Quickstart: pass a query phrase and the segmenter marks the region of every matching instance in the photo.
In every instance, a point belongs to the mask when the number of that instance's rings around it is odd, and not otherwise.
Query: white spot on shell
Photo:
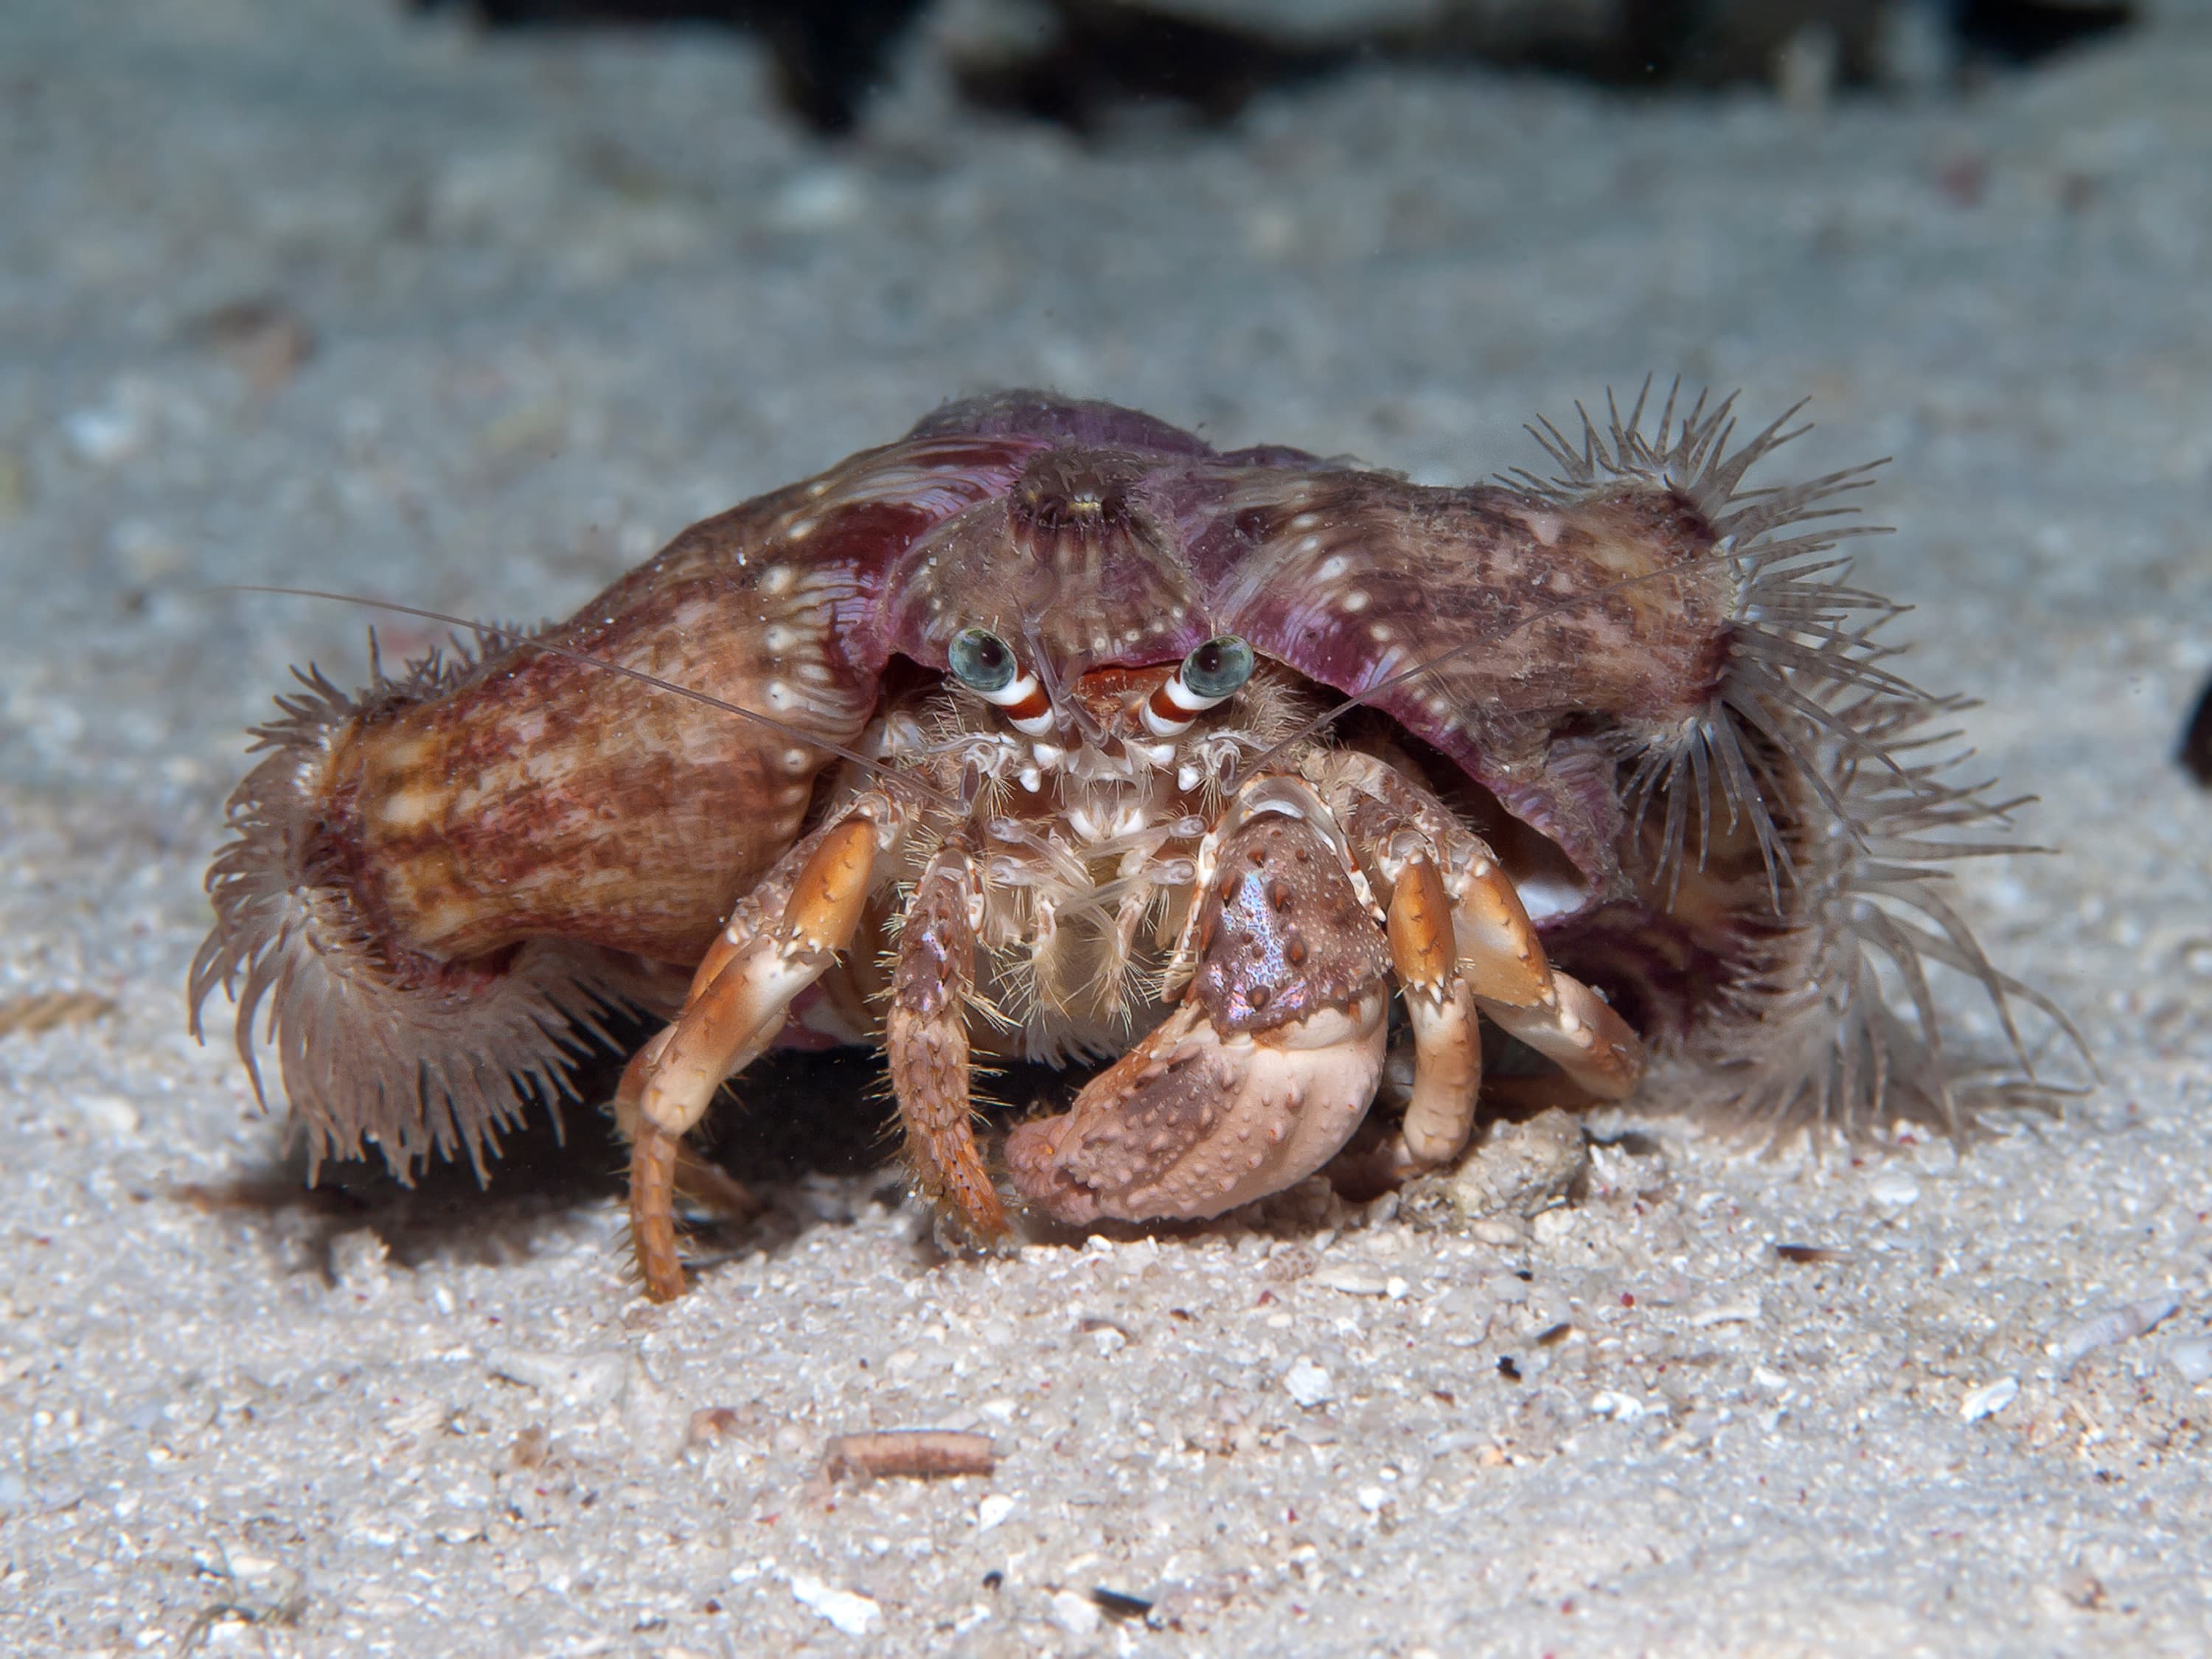
[[[789,687],[782,680],[770,680],[763,686],[763,699],[771,709],[781,710],[788,707],[791,700]]]
[[[1395,630],[1387,623],[1378,623],[1370,626],[1370,638],[1378,643],[1387,643],[1395,637]]]
[[[1316,574],[1317,580],[1332,581],[1342,577],[1348,567],[1348,562],[1343,555],[1331,555],[1318,568]]]
[[[1340,608],[1345,611],[1356,614],[1364,610],[1370,602],[1369,594],[1364,590],[1354,589],[1346,592],[1340,602]]]
[[[763,574],[761,579],[762,590],[771,594],[779,594],[789,590],[795,579],[796,573],[793,566],[781,564],[769,567]]]
[[[399,790],[386,797],[380,815],[385,823],[402,830],[418,827],[428,821],[445,799],[442,792],[422,790]]]
[[[802,771],[807,768],[810,759],[809,750],[800,748],[794,747],[786,750],[782,757],[783,764],[787,770],[795,773]]]
[[[763,639],[764,646],[771,651],[781,651],[788,648],[796,637],[793,629],[781,623],[769,625],[763,631]]]
[[[1294,532],[1303,532],[1314,529],[1319,522],[1318,515],[1310,512],[1301,512],[1288,521],[1288,528]]]
[[[802,541],[811,535],[817,526],[817,521],[811,518],[802,518],[790,523],[785,533],[787,539],[793,541]]]

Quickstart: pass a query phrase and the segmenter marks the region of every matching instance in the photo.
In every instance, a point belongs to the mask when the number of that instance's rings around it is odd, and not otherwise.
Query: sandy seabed
[[[82,993],[61,1024],[0,1040],[0,1652],[301,1654],[2175,1652],[2211,1648],[2212,805],[2170,763],[2178,722],[2212,650],[2212,27],[2179,7],[2111,45],[1958,102],[1790,112],[1758,96],[1634,104],[1539,81],[1376,70],[1264,99],[1224,131],[1099,146],[961,114],[915,61],[857,143],[827,150],[792,131],[741,45],[483,42],[364,0],[151,0],[0,11],[0,999]],[[1666,1120],[1598,1152],[1585,1196],[1520,1225],[1310,1206],[1168,1237],[946,1261],[892,1177],[825,1170],[776,1188],[776,1213],[677,1305],[647,1307],[626,1284],[604,1151],[574,1110],[567,1171],[414,1200],[369,1182],[310,1200],[229,1050],[185,1037],[180,984],[208,914],[198,886],[248,726],[294,661],[360,678],[362,616],[225,584],[334,586],[494,617],[561,614],[690,520],[893,435],[948,395],[1019,383],[1135,403],[1228,443],[1283,441],[1455,482],[1536,460],[1520,423],[1657,372],[1743,391],[1753,415],[1811,393],[1820,428],[1774,463],[1777,480],[1888,453],[1862,575],[1905,601],[1917,677],[1985,700],[1961,722],[1988,769],[2040,799],[2021,829],[2063,853],[1962,868],[1956,895],[1996,956],[2075,1012],[2104,1071],[2060,1122],[2026,1121],[1984,1145],[1763,1161]],[[828,1436],[924,1425],[985,1431],[1002,1454],[990,1478],[815,1485]]]

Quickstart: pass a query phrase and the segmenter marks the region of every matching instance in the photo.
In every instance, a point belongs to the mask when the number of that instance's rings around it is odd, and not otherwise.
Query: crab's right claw
[[[1335,846],[1313,825],[1323,815],[1316,800],[1304,816],[1294,786],[1284,785],[1280,807],[1251,807],[1223,838],[1212,869],[1202,869],[1203,907],[1198,922],[1199,967],[1182,1004],[1127,1056],[1088,1084],[1067,1114],[1022,1125],[1009,1139],[1006,1153],[1016,1188],[1030,1204],[1062,1223],[1209,1217],[1286,1188],[1316,1170],[1340,1149],[1366,1113],[1379,1080],[1387,1037],[1388,954]]]
[[[1330,1008],[1261,1038],[1217,1030],[1199,1005],[1187,1001],[1133,1050],[1087,1086],[1067,1115],[1022,1125],[1009,1138],[1006,1152],[1015,1186],[1030,1204],[1062,1224],[1210,1217],[1297,1183],[1333,1158],[1362,1119],[1375,1093],[1383,1059],[1386,1000],[1378,989],[1344,1010]]]

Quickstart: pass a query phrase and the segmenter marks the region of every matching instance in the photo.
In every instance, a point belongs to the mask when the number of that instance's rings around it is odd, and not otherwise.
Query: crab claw
[[[1386,1048],[1385,995],[1377,988],[1358,998],[1349,1008],[1325,1006],[1303,1020],[1262,1033],[1218,1031],[1196,1001],[1182,1004],[1136,1048],[1087,1085],[1066,1115],[1020,1125],[1009,1138],[1005,1153],[1017,1188],[1030,1203],[1058,1221],[1080,1226],[1100,1219],[1205,1218],[1289,1187],[1318,1170],[1342,1147],[1364,1115],[1376,1089]]]
[[[1182,1004],[1130,1054],[1087,1085],[1067,1114],[1021,1126],[1009,1139],[1006,1153],[1016,1188],[1033,1205],[1062,1223],[1210,1217],[1291,1185],[1319,1169],[1344,1146],[1367,1111],[1379,1081],[1386,1047],[1389,956],[1334,842],[1317,827],[1328,815],[1311,793],[1293,780],[1272,777],[1249,787],[1225,817],[1216,851],[1201,854],[1197,969]]]

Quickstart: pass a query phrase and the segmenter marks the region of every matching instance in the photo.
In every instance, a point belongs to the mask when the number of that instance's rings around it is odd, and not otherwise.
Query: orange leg
[[[1432,860],[1424,853],[1409,860],[1396,881],[1388,914],[1388,932],[1394,966],[1414,1037],[1415,1072],[1413,1089],[1401,1132],[1404,1152],[1412,1168],[1431,1168],[1457,1157],[1471,1132],[1482,1079],[1482,1061],[1478,1022],[1470,991],[1456,961],[1451,903]]]
[[[1646,1059],[1642,1040],[1591,988],[1550,966],[1512,883],[1492,861],[1478,862],[1470,872],[1467,893],[1459,900],[1461,969],[1472,982],[1474,1003],[1501,1027],[1561,1067],[1571,1080],[1601,1100],[1619,1100],[1630,1095],[1641,1079]],[[1466,925],[1471,912],[1480,919],[1475,927]]]
[[[750,1216],[761,1207],[758,1201],[745,1186],[680,1139],[673,1139],[674,1158],[672,1177],[674,1190],[732,1219]],[[641,1129],[639,1105],[650,1064],[660,1051],[658,1039],[649,1042],[631,1058],[623,1073],[613,1103],[617,1130],[625,1141],[635,1146]]]
[[[633,1136],[630,1206],[633,1243],[647,1294],[656,1302],[672,1299],[685,1288],[670,1213],[682,1136],[699,1121],[723,1080],[757,1059],[781,1030],[791,1000],[823,973],[858,929],[881,837],[890,832],[896,816],[888,800],[866,797],[850,814],[811,836],[777,867],[763,888],[788,887],[777,924],[760,927],[764,904],[742,905],[701,969],[682,1012],[640,1053],[625,1075],[617,1115],[629,1118]]]
[[[1346,755],[1333,800],[1374,875],[1391,892],[1389,917],[1393,958],[1415,1036],[1416,1080],[1397,1158],[1408,1173],[1455,1157],[1465,1143],[1481,1077],[1475,1008],[1561,1067],[1569,1087],[1599,1100],[1621,1099],[1632,1091],[1642,1075],[1645,1054],[1638,1035],[1588,986],[1552,967],[1511,880],[1490,848],[1404,778],[1372,757]]]

